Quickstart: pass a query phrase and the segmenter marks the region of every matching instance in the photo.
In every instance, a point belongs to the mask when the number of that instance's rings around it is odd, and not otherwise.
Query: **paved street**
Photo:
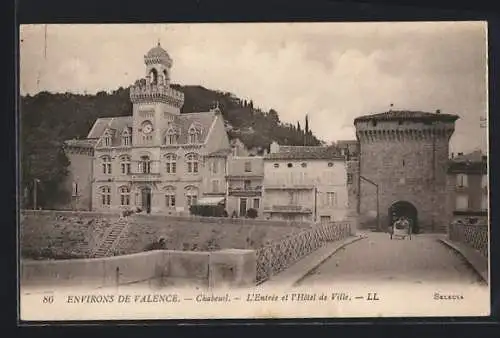
[[[389,234],[383,233],[368,232],[366,238],[349,245],[332,256],[301,282],[300,285],[321,284],[334,282],[400,282],[421,284],[440,283],[451,283],[480,284],[481,280],[459,255],[441,243],[437,241],[436,236],[423,234],[413,236],[411,240],[390,240]]]

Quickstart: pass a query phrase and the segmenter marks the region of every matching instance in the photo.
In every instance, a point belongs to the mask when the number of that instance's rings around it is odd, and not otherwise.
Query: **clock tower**
[[[184,102],[184,94],[170,87],[170,75],[173,62],[167,51],[164,50],[158,41],[158,45],[150,49],[144,57],[146,72],[146,77],[136,81],[134,85],[130,88],[130,98],[133,104],[133,145],[136,147],[160,147],[162,140],[162,136],[168,124],[175,116],[180,114],[180,110]]]

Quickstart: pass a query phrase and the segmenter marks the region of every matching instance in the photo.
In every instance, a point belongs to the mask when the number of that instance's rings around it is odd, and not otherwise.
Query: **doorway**
[[[406,217],[411,221],[412,225],[412,233],[418,233],[419,231],[418,218],[418,214],[417,210],[415,206],[409,202],[405,201],[397,201],[390,206],[388,212],[389,228],[395,220],[401,217]]]
[[[146,187],[142,189],[142,208],[149,214],[151,211],[151,188],[147,187]]]

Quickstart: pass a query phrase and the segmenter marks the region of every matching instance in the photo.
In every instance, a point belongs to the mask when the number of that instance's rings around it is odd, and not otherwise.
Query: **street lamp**
[[[33,210],[36,210],[37,208],[37,184],[41,182],[39,179],[35,178],[34,177],[34,181],[33,198]]]
[[[360,175],[359,174],[360,179],[366,182],[375,186],[376,190],[376,201],[377,217],[376,215],[377,223],[377,231],[381,230],[380,229],[380,220],[379,201],[379,185],[376,183]]]

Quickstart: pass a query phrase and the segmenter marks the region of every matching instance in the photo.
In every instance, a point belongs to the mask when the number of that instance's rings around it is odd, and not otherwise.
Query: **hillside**
[[[61,178],[67,174],[68,161],[62,150],[63,140],[74,138],[84,138],[97,118],[104,117],[131,115],[132,111],[128,88],[120,88],[110,93],[100,92],[95,95],[82,95],[78,94],[41,92],[34,96],[21,96],[20,107],[20,124],[21,170],[23,187],[28,189],[25,199],[26,204],[31,206],[31,191],[34,177],[40,179],[39,192],[39,206],[48,207],[60,199],[64,201],[66,197],[60,187]],[[252,101],[241,100],[232,94],[208,89],[200,86],[189,86],[171,85],[185,94],[185,102],[181,113],[207,111],[218,102],[224,118],[231,129],[228,133],[230,138],[239,137],[247,147],[258,147],[267,148],[273,140],[285,145],[320,145],[319,141],[308,128],[306,120],[304,129],[300,129],[300,124],[294,125],[281,122],[277,111],[272,109],[266,113],[253,105]]]

